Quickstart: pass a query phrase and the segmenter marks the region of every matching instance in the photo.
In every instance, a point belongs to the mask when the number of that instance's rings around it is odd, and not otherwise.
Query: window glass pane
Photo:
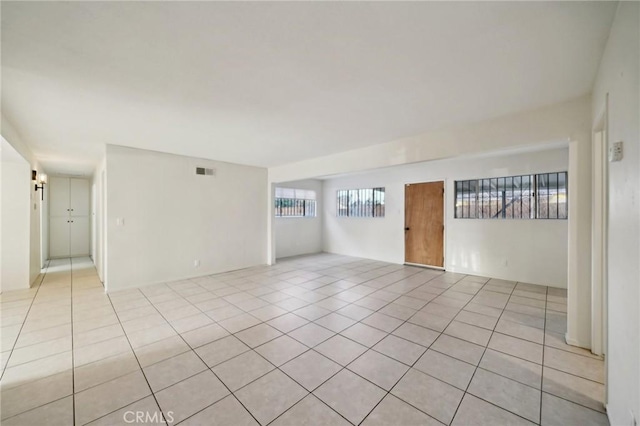
[[[378,217],[384,217],[385,215],[385,188],[375,188],[378,193],[378,201],[376,205],[375,216]]]
[[[491,217],[490,212],[490,183],[489,179],[481,179],[480,203],[480,217],[486,219]]]
[[[549,217],[549,208],[548,175],[546,174],[537,174],[536,177],[536,200],[537,218],[545,219]]]
[[[498,218],[503,218],[504,216],[504,178],[498,178],[498,197],[497,201],[498,205]]]
[[[468,218],[469,216],[469,181],[463,181],[463,208],[462,210],[463,218]]]
[[[499,209],[498,206],[498,200],[499,196],[498,187],[498,179],[490,179],[490,218],[497,218]]]
[[[505,180],[505,198],[506,202],[505,209],[505,218],[511,219],[514,217],[513,214],[514,209],[513,208],[514,201],[513,182],[514,177],[507,177]]]
[[[458,218],[462,218],[462,181],[456,181],[455,184],[455,217]]]
[[[357,191],[355,190],[349,190],[348,192],[349,208],[349,212],[348,216],[352,217],[357,215],[356,214],[356,209],[355,209],[357,201],[356,202],[356,197]]]
[[[469,207],[469,218],[477,218],[477,187],[478,181],[474,180],[469,182],[469,201],[468,199]]]
[[[568,216],[567,211],[567,173],[563,172],[558,174],[558,219],[567,219]]]
[[[549,214],[549,218],[558,219],[558,173],[552,173],[548,175],[548,187],[549,199],[548,204]]]
[[[337,193],[336,215],[339,217],[346,216],[347,212],[347,208],[346,207],[347,203],[345,191],[341,190],[338,190]]]
[[[532,176],[527,175],[522,177],[522,218],[532,218],[532,189]]]

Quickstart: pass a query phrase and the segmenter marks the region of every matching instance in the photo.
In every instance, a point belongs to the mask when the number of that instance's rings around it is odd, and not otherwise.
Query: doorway
[[[444,268],[444,180],[434,182],[405,184],[405,263],[440,268]]]

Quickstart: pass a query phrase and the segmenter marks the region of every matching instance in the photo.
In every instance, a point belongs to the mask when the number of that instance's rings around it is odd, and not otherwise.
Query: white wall
[[[29,196],[30,192],[29,188],[31,171],[28,163],[15,151],[8,160],[6,152],[12,150],[11,146],[3,142],[2,147],[2,162],[0,175],[1,189],[1,236],[0,291],[29,288],[30,282],[30,224],[31,216],[29,212],[30,204]]]
[[[446,270],[559,287],[567,287],[567,220],[470,220],[454,218],[454,180],[496,177],[534,173],[566,171],[568,164],[568,150],[563,148],[544,151],[465,159],[434,161],[378,170],[325,181],[324,234],[324,250],[329,252],[362,257],[396,263],[404,263],[404,184],[441,180],[445,180],[445,266]],[[339,189],[364,188],[385,187],[386,214],[384,218],[348,218],[336,217],[335,193]]]
[[[107,189],[107,244],[106,287],[108,291],[243,268],[265,263],[265,253],[267,229],[267,173],[266,169],[108,145],[106,153]],[[202,176],[194,174],[196,166],[216,169],[216,176]],[[119,217],[125,222],[121,227],[116,224]],[[194,267],[194,260],[200,260],[200,267]]]
[[[93,228],[91,237],[95,251],[92,255],[95,266],[99,277],[102,282],[106,282],[106,251],[107,247],[106,240],[106,214],[107,210],[106,203],[106,155],[99,163],[94,172],[92,178],[92,190],[95,193],[91,196],[95,198],[95,209],[92,213],[95,217],[95,228]]]
[[[28,249],[27,255],[27,271],[29,285],[33,284],[39,276],[41,268],[48,254],[46,249],[42,251],[42,246],[48,247],[48,234],[42,230],[46,231],[47,220],[45,214],[43,222],[41,209],[46,208],[47,189],[45,187],[45,202],[40,201],[42,191],[36,191],[31,178],[31,170],[36,170],[39,174],[45,172],[36,160],[25,142],[4,115],[1,118],[1,135],[10,146],[25,162],[28,174],[21,174],[20,184],[28,194],[27,201],[24,201],[24,197],[20,197],[22,203],[26,203],[25,214],[29,224],[27,231],[22,234],[21,238],[26,240]],[[18,263],[11,267],[25,267],[22,260]]]
[[[640,7],[639,2],[620,2],[600,68],[593,92],[593,115],[596,120],[609,94],[608,126],[609,142],[624,141],[624,160],[609,164],[608,293],[608,408],[608,414],[612,425],[631,425],[631,411],[635,414],[636,421],[640,422],[640,261],[640,122],[639,43],[640,27],[639,23]]]
[[[40,241],[37,243],[40,244],[40,269],[44,268],[46,262],[49,258],[49,201],[50,187],[46,185],[43,198],[39,192],[35,195],[37,200],[38,195],[42,199],[40,203]]]
[[[308,189],[316,191],[316,217],[274,217],[275,228],[276,258],[282,258],[292,256],[321,252],[323,248],[322,239],[322,225],[323,185],[321,180],[306,180],[280,183],[278,186],[287,188]]]

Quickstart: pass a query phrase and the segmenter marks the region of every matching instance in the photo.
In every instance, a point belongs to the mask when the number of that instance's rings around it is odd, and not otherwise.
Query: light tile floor
[[[282,260],[274,267],[259,267],[105,295],[89,258],[51,261],[40,285],[29,290],[1,294],[2,342],[1,425],[113,425],[130,423],[204,425],[415,425],[499,425],[503,424],[582,425],[608,424],[603,408],[604,362],[587,351],[564,344],[566,295],[564,290],[326,254]]]

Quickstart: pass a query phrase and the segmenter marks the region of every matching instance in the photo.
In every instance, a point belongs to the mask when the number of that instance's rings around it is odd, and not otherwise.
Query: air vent
[[[216,172],[216,170],[211,168],[196,167],[196,174],[198,175],[215,176]]]

